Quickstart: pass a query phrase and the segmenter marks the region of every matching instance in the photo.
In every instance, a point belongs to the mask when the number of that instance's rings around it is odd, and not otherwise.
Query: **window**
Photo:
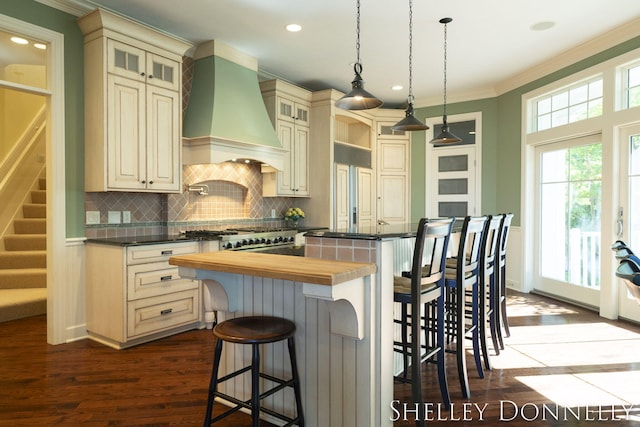
[[[623,88],[623,108],[631,108],[640,106],[640,63],[637,63],[623,68],[622,76]]]
[[[552,128],[602,115],[603,85],[602,77],[599,76],[586,82],[582,82],[564,89],[550,94],[546,94],[534,101],[535,128],[534,131],[539,131]]]

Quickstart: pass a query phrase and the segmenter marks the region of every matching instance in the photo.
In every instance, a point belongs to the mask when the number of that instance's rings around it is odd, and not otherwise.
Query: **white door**
[[[431,203],[428,215],[442,217],[461,217],[480,214],[479,192],[478,187],[480,181],[476,159],[476,148],[474,144],[449,147],[439,147],[431,149],[431,173],[430,196],[427,201]]]
[[[601,259],[602,251],[609,251],[608,245],[601,245],[602,177],[602,146],[599,135],[594,135],[536,147],[537,171],[536,184],[536,252],[533,283],[535,289],[593,307],[600,307]]]
[[[631,127],[623,128],[620,132],[620,175],[619,179],[620,185],[620,206],[618,210],[617,239],[624,241],[635,254],[640,256],[640,125],[635,125]],[[619,279],[619,316],[625,318],[640,322],[640,305],[630,295],[623,281]]]
[[[373,170],[368,168],[357,167],[356,171],[357,205],[357,223],[358,227],[371,227],[374,223],[374,205],[374,177]]]
[[[378,140],[378,158],[377,162],[378,182],[378,191],[377,219],[392,224],[405,224],[410,222],[409,185],[409,144],[407,140],[400,139],[392,140]]]

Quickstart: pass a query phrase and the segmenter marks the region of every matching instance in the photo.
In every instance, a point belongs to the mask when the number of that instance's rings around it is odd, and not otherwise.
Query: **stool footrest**
[[[211,419],[211,423],[215,422],[243,408],[250,410],[252,410],[251,399],[243,401],[224,393],[218,391],[214,391],[213,395],[228,401],[236,405],[236,406],[230,409],[214,418]],[[299,416],[295,418],[290,418],[286,416],[267,408],[260,406],[259,410],[274,417],[278,418],[288,423],[283,427],[292,425],[301,420]],[[272,394],[273,388],[265,393],[261,394],[260,399],[269,395]]]

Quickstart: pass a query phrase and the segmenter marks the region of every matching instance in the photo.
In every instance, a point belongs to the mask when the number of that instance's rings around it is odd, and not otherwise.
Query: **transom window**
[[[560,126],[571,123],[602,115],[603,106],[603,81],[602,76],[598,76],[587,81],[579,83],[552,93],[545,95],[534,101],[535,131],[539,131]]]
[[[624,107],[627,108],[632,108],[640,105],[640,63],[636,62],[635,64],[628,66],[623,69],[623,73]]]

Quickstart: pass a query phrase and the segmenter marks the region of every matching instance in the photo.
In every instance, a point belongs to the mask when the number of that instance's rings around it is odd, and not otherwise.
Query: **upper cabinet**
[[[106,11],[98,9],[78,21],[84,35],[85,101],[85,191],[181,192],[181,69],[182,57],[190,46],[189,44]]]
[[[303,89],[278,80],[271,80],[260,83],[260,86],[267,111],[282,145],[290,153],[285,158],[284,170],[278,171],[268,166],[263,166],[263,196],[268,197],[280,196],[291,197],[305,197],[310,195],[309,188],[308,152],[309,146],[310,118],[310,104],[311,94]]]

